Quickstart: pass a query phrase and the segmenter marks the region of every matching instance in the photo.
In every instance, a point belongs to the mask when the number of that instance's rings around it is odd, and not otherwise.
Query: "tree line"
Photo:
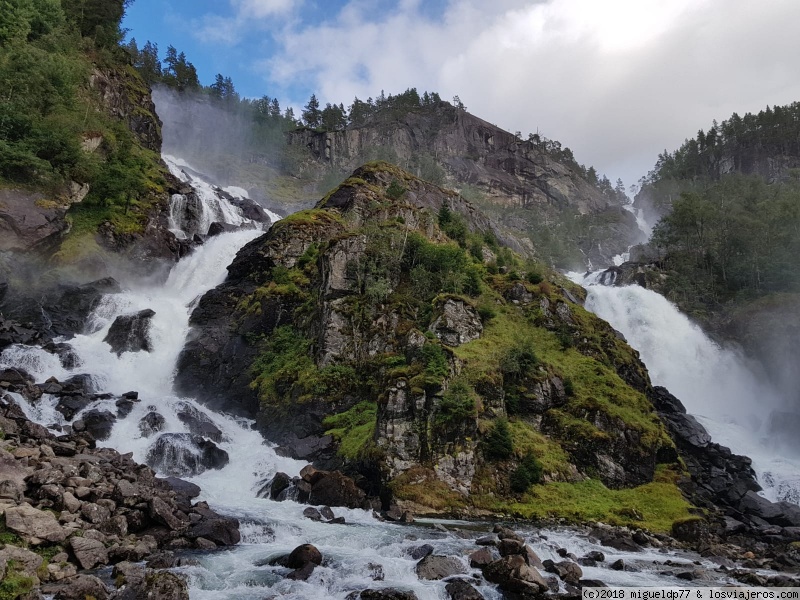
[[[800,291],[800,272],[795,264],[800,245],[800,170],[788,168],[775,172],[776,177],[765,178],[759,165],[771,161],[775,164],[792,165],[800,158],[800,102],[785,106],[778,106],[740,117],[736,114],[719,124],[715,121],[710,129],[685,142],[677,151],[661,153],[654,168],[643,180],[641,192],[667,211],[654,230],[652,242],[662,251],[664,265],[669,272],[668,291],[672,298],[691,310],[704,311],[727,302],[753,298],[772,293]]]

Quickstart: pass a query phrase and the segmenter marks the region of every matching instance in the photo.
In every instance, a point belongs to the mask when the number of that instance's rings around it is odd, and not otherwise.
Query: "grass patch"
[[[415,466],[403,473],[390,483],[390,487],[396,499],[410,501],[425,507],[428,507],[436,511],[453,511],[465,508],[465,502],[462,496],[448,487],[444,482],[438,480],[432,470],[419,466]]]
[[[612,525],[637,527],[656,532],[670,533],[674,522],[693,517],[689,511],[691,506],[683,497],[675,482],[676,473],[661,466],[653,482],[632,489],[610,490],[597,480],[591,479],[575,483],[557,482],[534,486],[517,502],[504,502],[493,499],[486,508],[503,511],[528,519],[565,519],[574,523],[601,521]]]
[[[372,444],[377,420],[377,406],[374,402],[365,401],[356,405],[347,411],[327,417],[323,420],[323,425],[329,428],[325,433],[334,437],[339,443],[338,455],[351,460],[363,457]]]

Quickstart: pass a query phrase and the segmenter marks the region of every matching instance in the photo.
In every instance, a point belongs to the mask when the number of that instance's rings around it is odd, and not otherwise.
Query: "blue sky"
[[[268,95],[299,109],[314,91],[321,101],[350,104],[354,96],[365,99],[382,91],[395,94],[410,87],[438,92],[447,100],[457,94],[471,112],[510,131],[539,132],[572,148],[577,160],[629,185],[652,168],[660,151],[675,149],[686,138],[728,116],[800,100],[800,84],[796,64],[800,44],[795,25],[800,22],[800,1],[784,0],[466,0],[134,0],[124,23],[141,46],[148,39],[158,44],[162,56],[169,44],[186,53],[206,85],[219,73],[231,77],[239,93],[253,97]]]

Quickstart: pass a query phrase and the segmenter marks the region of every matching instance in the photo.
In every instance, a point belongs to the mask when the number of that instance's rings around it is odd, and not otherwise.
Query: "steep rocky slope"
[[[618,199],[601,193],[578,173],[576,166],[562,160],[530,140],[525,140],[446,102],[382,118],[374,118],[365,124],[322,133],[306,130],[290,133],[287,138],[291,145],[307,148],[317,160],[336,169],[350,171],[376,152],[387,152],[393,155],[392,161],[424,177],[435,174],[437,164],[444,175],[443,182],[456,189],[466,189],[480,201],[481,208],[513,232],[528,239],[531,250],[548,261],[555,260],[565,266],[569,264],[610,264],[611,258],[639,240],[639,232],[632,214],[622,209]]]
[[[687,507],[674,483],[678,453],[646,396],[651,384],[637,356],[607,324],[581,309],[582,290],[542,266],[523,261],[497,243],[492,232],[463,198],[420,180],[386,163],[369,163],[311,209],[294,214],[240,251],[224,284],[205,295],[192,316],[193,332],[179,362],[178,391],[193,394],[218,408],[257,417],[259,428],[288,454],[311,461],[318,467],[345,469],[370,494],[428,511],[451,512],[488,510],[542,516],[566,513],[579,496],[598,505],[573,509],[572,518],[585,518],[588,512],[620,523],[641,517],[655,528],[668,529],[674,519],[685,516]]]

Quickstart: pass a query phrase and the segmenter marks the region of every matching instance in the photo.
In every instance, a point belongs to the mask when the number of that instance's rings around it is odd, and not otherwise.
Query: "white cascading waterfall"
[[[769,427],[770,419],[785,413],[788,404],[776,387],[755,372],[741,354],[730,348],[724,348],[712,340],[674,305],[661,295],[637,285],[614,287],[616,273],[600,271],[584,275],[573,273],[569,276],[576,282],[585,286],[588,292],[586,307],[620,331],[632,347],[639,351],[654,384],[663,386],[683,402],[688,412],[696,417],[706,428],[714,441],[730,448],[734,453],[751,457],[764,496],[773,501],[783,500],[800,504],[800,457],[796,440],[783,438]],[[653,229],[644,221],[641,209],[628,208],[636,215],[640,230],[649,238]],[[620,255],[613,262],[618,266],[627,260],[628,256]]]
[[[140,400],[129,415],[115,422],[110,438],[101,444],[129,453],[144,463],[155,438],[143,436],[138,423],[151,410],[164,416],[164,432],[187,433],[187,428],[177,415],[187,404],[207,417],[223,433],[219,445],[231,459],[221,470],[210,469],[189,479],[203,489],[200,497],[221,513],[240,519],[242,544],[212,553],[192,553],[196,564],[179,569],[188,577],[192,600],[258,600],[275,597],[300,600],[345,599],[351,592],[371,588],[395,588],[414,592],[420,600],[445,600],[445,581],[420,581],[414,570],[417,561],[409,557],[409,549],[430,543],[436,554],[458,556],[469,574],[480,573],[468,567],[467,553],[476,550],[474,539],[485,532],[489,524],[439,522],[450,528],[465,528],[459,535],[438,531],[422,521],[412,526],[379,522],[367,511],[335,508],[336,515],[346,517],[345,525],[315,522],[303,517],[304,506],[291,501],[278,502],[256,497],[260,484],[279,471],[296,476],[305,463],[278,456],[248,421],[212,412],[190,398],[177,398],[172,390],[176,361],[189,331],[189,315],[201,295],[224,280],[228,264],[243,245],[263,232],[252,223],[249,228],[223,233],[208,239],[175,265],[163,285],[135,284],[122,293],[107,295],[93,313],[88,331],[68,341],[77,355],[77,367],[64,368],[57,357],[35,347],[13,346],[0,353],[0,367],[22,367],[40,383],[52,376],[61,381],[81,372],[91,374],[98,390],[116,395],[138,390]],[[666,554],[652,548],[636,554],[599,546],[568,529],[540,533],[518,527],[541,559],[562,560],[556,550],[566,548],[580,556],[597,549],[606,554],[605,566],[620,558],[637,570],[615,571],[603,566],[583,567],[584,576],[618,586],[673,585],[678,581],[656,566],[668,557],[696,560],[712,573],[716,565],[695,555]],[[150,328],[152,351],[124,352],[118,357],[103,340],[115,318],[145,309],[154,310]],[[166,157],[173,173],[194,186],[206,226],[216,220],[236,225],[248,225],[242,215],[196,173],[178,159]],[[281,568],[269,566],[268,561],[306,543],[313,543],[325,559],[306,582],[284,579]],[[63,417],[54,408],[56,398],[46,395],[33,406],[17,394],[14,398],[30,418],[46,426],[58,425]],[[501,594],[491,585],[473,581],[487,600],[499,600]],[[179,211],[186,197],[175,196],[174,228],[182,226]],[[112,400],[97,400],[84,409],[105,408],[116,413]],[[246,196],[244,189],[228,188],[230,195]],[[607,290],[596,289],[592,295],[600,300]],[[708,584],[704,582],[680,582],[681,586]],[[729,582],[723,574],[715,574],[719,582]]]

